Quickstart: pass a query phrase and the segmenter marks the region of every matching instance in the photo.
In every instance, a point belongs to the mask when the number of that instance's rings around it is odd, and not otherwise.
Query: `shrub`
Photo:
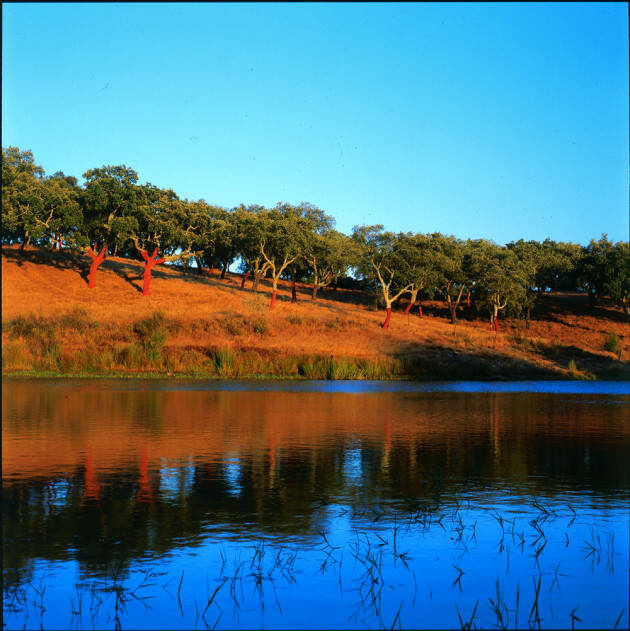
[[[164,330],[166,326],[166,319],[161,311],[158,310],[148,317],[141,319],[134,323],[133,330],[142,340],[149,339],[155,330]]]
[[[74,307],[72,310],[58,318],[58,324],[62,329],[71,330],[78,332],[85,332],[97,327],[97,323],[91,319],[85,310],[79,307]]]
[[[133,348],[137,345],[132,345],[126,358],[126,361],[134,365],[127,366],[140,368],[146,362],[150,364],[155,364],[161,361],[163,347],[168,337],[166,329],[166,319],[161,311],[157,311],[148,317],[137,321],[133,326],[133,330],[139,338],[140,344],[137,349]]]
[[[263,317],[258,317],[252,321],[252,329],[255,334],[263,336],[268,334],[270,330],[269,323],[267,319]]]
[[[217,372],[221,375],[226,375],[231,374],[235,361],[235,355],[230,349],[215,349],[210,352],[210,357],[214,362]]]
[[[238,336],[243,333],[245,325],[244,319],[240,316],[232,311],[227,311],[219,321],[222,328],[231,335]]]
[[[607,335],[603,345],[603,349],[613,353],[620,354],[621,348],[620,340],[618,336],[614,331],[610,331]]]
[[[11,338],[20,337],[44,343],[49,341],[55,338],[56,328],[53,322],[36,316],[32,314],[28,316],[19,316],[8,324],[9,334]]]

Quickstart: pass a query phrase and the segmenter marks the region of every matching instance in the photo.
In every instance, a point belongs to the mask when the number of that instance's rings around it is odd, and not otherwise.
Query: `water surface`
[[[454,628],[471,619],[478,626],[628,628],[628,538],[630,498],[630,399],[627,382],[559,382],[422,384],[405,382],[266,382],[79,380],[4,380],[2,388],[3,468],[3,600],[6,627],[84,628],[302,628]]]

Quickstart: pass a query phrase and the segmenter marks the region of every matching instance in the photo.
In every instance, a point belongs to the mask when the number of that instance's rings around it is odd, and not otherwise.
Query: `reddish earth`
[[[630,379],[630,323],[621,310],[605,302],[590,310],[586,296],[575,293],[555,293],[541,296],[528,330],[522,320],[499,320],[497,333],[491,330],[489,320],[474,318],[471,307],[460,306],[458,325],[450,324],[447,306],[440,301],[421,301],[422,318],[416,305],[407,316],[405,299],[394,306],[388,329],[382,328],[385,311],[372,308],[373,300],[360,291],[321,289],[317,301],[311,299],[311,286],[296,283],[294,302],[291,281],[279,281],[275,308],[270,312],[271,281],[262,281],[257,293],[252,292],[250,278],[243,286],[242,274],[227,273],[223,280],[218,272],[199,274],[159,263],[152,267],[151,295],[143,295],[144,261],[107,257],[91,275],[91,257],[59,251],[2,247],[2,293],[3,349],[17,341],[9,336],[7,324],[20,315],[56,318],[78,307],[103,326],[103,335],[95,341],[103,348],[112,343],[104,332],[127,328],[135,321],[160,310],[167,319],[179,322],[177,331],[169,335],[167,346],[187,348],[211,345],[216,348],[247,349],[290,356],[310,353],[336,357],[409,359],[440,367],[435,376],[449,379],[449,367],[470,359],[490,365],[499,360],[510,367],[506,379],[533,376],[562,378],[569,375],[569,363],[574,360],[572,376]],[[260,336],[250,331],[236,332],[229,327],[230,319],[262,317],[268,325],[268,333]],[[79,334],[63,337],[64,348],[80,348],[86,341]],[[604,351],[605,339],[612,331],[620,340],[619,352]],[[220,321],[229,325],[214,328],[209,325]],[[92,275],[95,287],[87,286]],[[454,371],[453,379],[462,373]],[[472,378],[476,370],[472,362]]]

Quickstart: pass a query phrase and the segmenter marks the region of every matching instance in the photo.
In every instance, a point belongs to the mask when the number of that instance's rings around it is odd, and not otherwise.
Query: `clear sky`
[[[230,207],[243,203],[312,202],[336,217],[339,230],[350,234],[353,225],[381,223],[392,231],[441,232],[463,238],[489,238],[501,243],[519,239],[551,239],[585,243],[605,232],[612,240],[628,240],[629,216],[628,10],[626,3],[440,4],[4,4],[3,12],[2,101],[2,145],[30,149],[48,174],[60,169],[79,178],[88,168],[125,163],[139,173],[140,181],[174,189],[182,197]]]

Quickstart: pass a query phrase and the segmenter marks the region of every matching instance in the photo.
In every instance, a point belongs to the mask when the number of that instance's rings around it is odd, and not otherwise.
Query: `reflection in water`
[[[395,536],[408,537],[408,546],[418,546],[419,534],[397,535],[396,519],[412,516],[428,533],[427,518],[451,516],[453,532],[442,521],[445,545],[484,540],[478,525],[488,518],[488,505],[531,516],[535,533],[543,514],[535,505],[582,511],[584,528],[603,518],[609,528],[626,515],[630,501],[630,396],[543,393],[422,392],[415,390],[353,394],[328,392],[107,387],[107,382],[4,381],[2,389],[4,590],[31,580],[37,573],[34,563],[47,562],[78,563],[80,577],[106,577],[193,548],[200,564],[203,557],[216,558],[219,543],[239,552],[265,538],[269,544],[307,546],[314,554],[322,532],[338,537],[341,549],[355,529],[376,533],[380,528],[394,527]],[[439,618],[414,618],[405,608],[408,626],[453,626]],[[438,539],[431,539],[435,555],[445,555],[448,571],[460,566],[452,560],[453,551],[439,551]],[[393,555],[408,580],[414,567],[406,557]],[[226,616],[219,626],[239,626],[238,618]],[[415,550],[415,558],[424,559],[429,547]],[[271,626],[292,625],[280,615]],[[628,585],[627,573],[617,580],[621,590]],[[463,513],[462,500],[477,506]],[[378,627],[380,611],[368,614]],[[360,617],[344,626],[364,626]],[[517,527],[512,527],[512,540],[518,542]],[[336,626],[335,619],[315,626]]]

